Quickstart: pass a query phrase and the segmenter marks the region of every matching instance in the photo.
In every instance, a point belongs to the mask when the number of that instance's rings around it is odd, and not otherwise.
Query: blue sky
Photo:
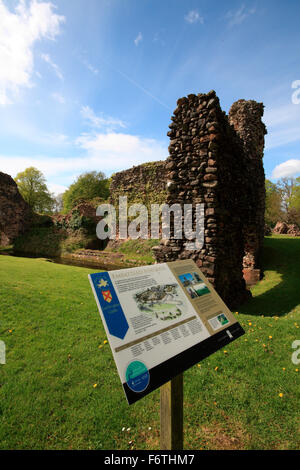
[[[0,0],[0,170],[14,176],[29,166],[35,166],[43,172],[51,192],[60,193],[82,172],[92,170],[103,171],[106,175],[148,161],[162,160],[168,156],[168,127],[177,99],[190,93],[207,92],[215,88],[223,109],[227,112],[234,101],[241,98],[262,101],[265,105],[264,121],[268,128],[264,161],[266,176],[273,179],[284,176],[298,176],[300,172],[300,35],[299,27],[300,5],[298,0],[231,1],[161,0],[51,0]]]

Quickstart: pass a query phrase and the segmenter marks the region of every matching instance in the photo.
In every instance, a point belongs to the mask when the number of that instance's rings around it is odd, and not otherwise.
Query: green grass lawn
[[[0,339],[6,343],[7,352],[6,365],[0,365],[0,449],[159,449],[159,394],[158,390],[131,406],[127,404],[116,369],[87,277],[92,270],[50,263],[43,260],[0,256]],[[184,415],[185,449],[300,449],[300,410],[300,367],[291,362],[293,340],[300,339],[300,238],[268,237],[265,241],[265,278],[252,289],[253,299],[238,310],[238,319],[247,331],[245,335],[184,373]]]

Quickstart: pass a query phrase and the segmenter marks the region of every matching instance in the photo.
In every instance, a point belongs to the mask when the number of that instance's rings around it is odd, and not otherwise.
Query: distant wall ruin
[[[147,207],[151,204],[156,203],[161,204],[165,202],[167,194],[166,186],[167,170],[165,165],[165,161],[159,161],[157,162],[153,162],[145,163],[117,173],[112,176],[112,180],[110,188],[110,199],[112,204],[117,205],[119,196],[128,196],[128,204],[141,203]]]
[[[155,256],[158,263],[180,259],[192,258],[214,286],[225,302],[232,307],[241,303],[250,296],[244,278],[250,283],[259,279],[261,256],[264,232],[265,179],[262,161],[266,129],[261,120],[263,113],[263,104],[252,101],[240,100],[233,104],[228,116],[222,111],[216,93],[212,91],[207,94],[189,95],[178,100],[168,134],[170,138],[169,157],[165,162],[159,162],[159,169],[156,184],[160,185],[161,193],[164,197],[162,202],[171,204],[192,204],[194,209],[196,205],[203,203],[205,208],[204,227],[204,244],[201,250],[190,251],[185,248],[185,240],[175,240],[172,236],[167,240],[161,240],[160,245],[155,250]],[[145,189],[148,183],[143,180],[145,176],[141,166],[119,173],[113,178],[112,193],[118,187],[118,195],[131,194],[130,184],[134,185],[135,194],[143,195],[143,191],[138,190],[139,186]],[[140,197],[139,203],[152,199]],[[127,184],[129,174],[132,182]]]
[[[13,243],[14,239],[25,231],[31,222],[32,212],[28,204],[23,199],[18,190],[17,185],[13,179],[8,175],[0,172],[0,246],[7,246]]]
[[[248,216],[245,221],[243,230],[244,242],[244,250],[243,267],[244,277],[247,282],[251,284],[259,281],[261,270],[261,261],[264,233],[265,195],[265,175],[262,161],[264,149],[264,137],[267,132],[265,125],[261,120],[264,112],[264,108],[262,103],[258,103],[252,100],[247,101],[243,100],[239,100],[232,105],[229,112],[229,121],[242,141],[244,154],[243,157],[245,159],[247,172],[243,178],[247,180],[248,206]]]

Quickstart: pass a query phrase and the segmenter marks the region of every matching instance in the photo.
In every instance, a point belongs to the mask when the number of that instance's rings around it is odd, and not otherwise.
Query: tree
[[[105,199],[109,196],[109,180],[105,177],[104,173],[100,172],[93,171],[91,172],[86,172],[79,176],[76,180],[63,195],[64,212],[70,211],[78,202],[83,201],[89,201],[97,197]]]
[[[290,223],[295,223],[299,225],[300,228],[300,177],[299,177],[294,180],[289,199],[289,218],[293,221]]]
[[[53,211],[55,213],[61,213],[63,210],[63,193],[56,195],[54,195],[53,200],[54,198]]]
[[[266,197],[265,216],[265,220],[268,225],[274,226],[282,217],[282,194],[280,190],[274,182],[273,184],[270,180],[266,180],[265,184],[266,190]]]
[[[53,198],[49,191],[47,187],[45,178],[43,174],[37,168],[31,167],[22,172],[17,174],[15,181],[17,183],[19,191],[23,198],[35,212],[48,214],[52,212],[53,208]]]
[[[282,219],[289,224],[296,224],[300,225],[300,177],[296,178],[281,178],[277,183],[277,187],[281,194],[283,213]]]

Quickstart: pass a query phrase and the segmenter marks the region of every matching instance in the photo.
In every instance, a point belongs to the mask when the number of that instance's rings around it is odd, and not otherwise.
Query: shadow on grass
[[[284,316],[300,304],[300,238],[290,238],[266,237],[264,245],[263,263],[264,277],[258,284],[251,289],[253,297],[250,301],[239,308],[239,312],[245,314],[271,316]]]

